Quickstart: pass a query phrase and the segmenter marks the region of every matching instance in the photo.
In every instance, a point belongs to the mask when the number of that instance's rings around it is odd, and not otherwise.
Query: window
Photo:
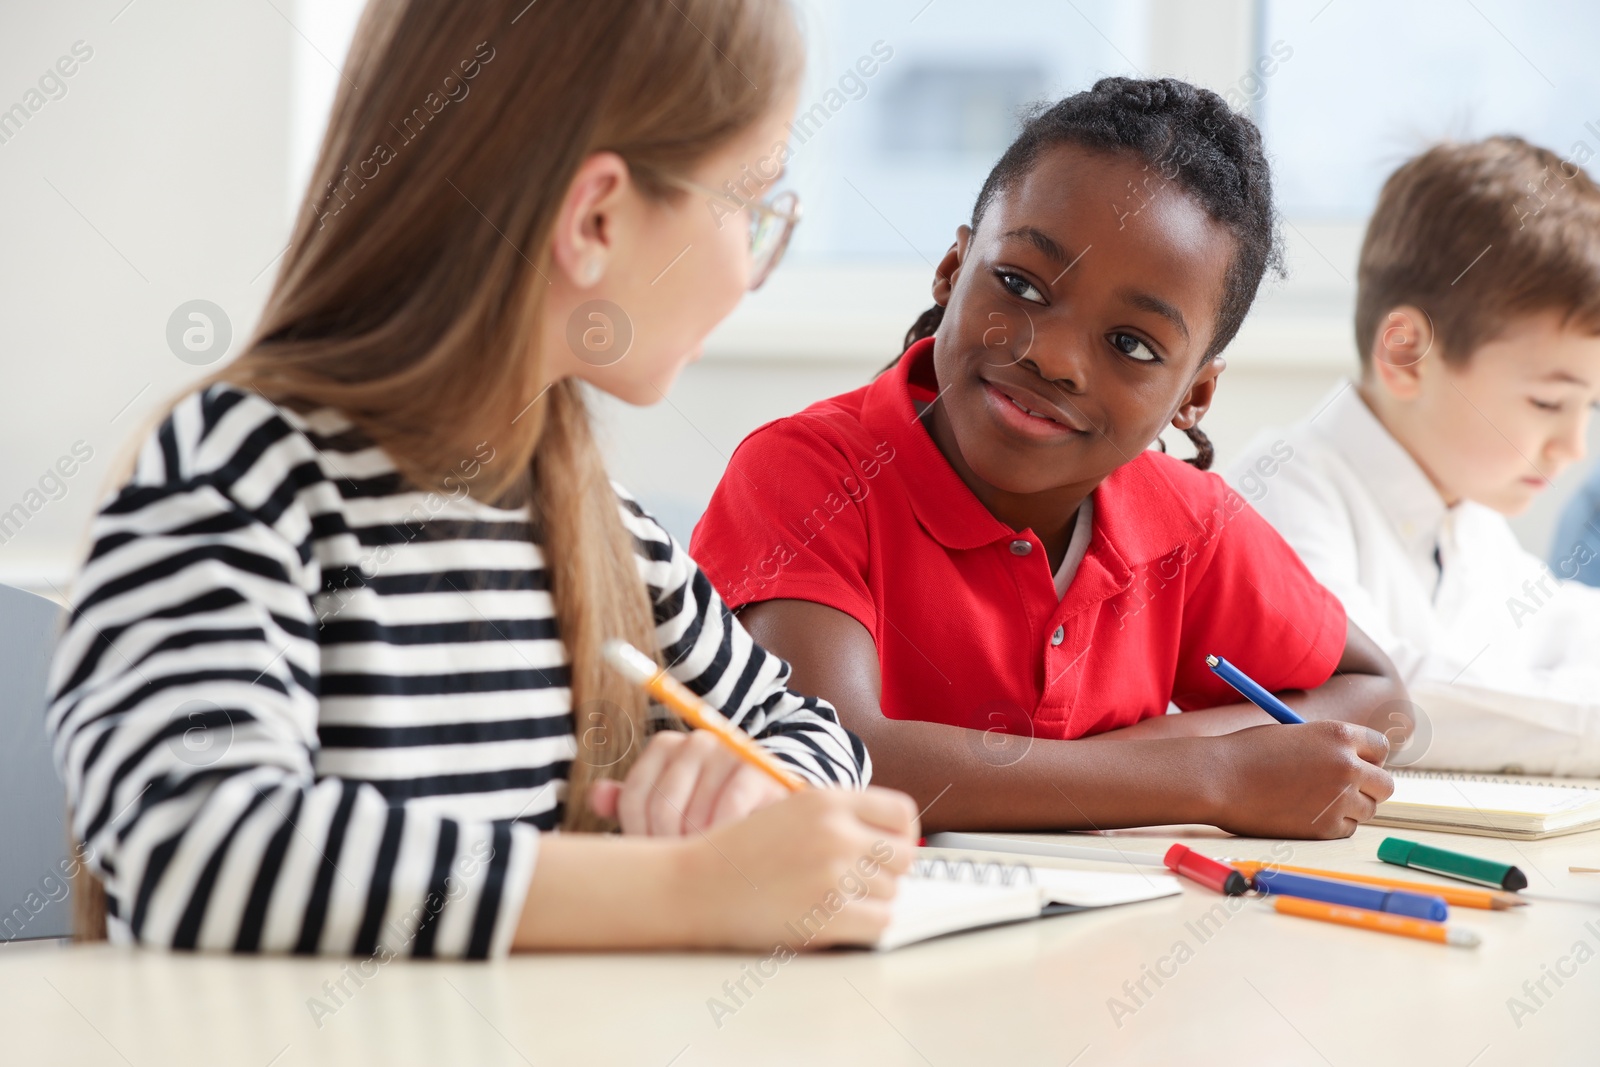
[[[799,7],[809,46],[809,73],[801,95],[791,172],[808,211],[792,252],[797,263],[861,261],[935,264],[967,217],[985,175],[1016,133],[1023,108],[1079,90],[1105,74],[1132,74],[1147,64],[1148,2],[1018,0],[1000,9],[970,0],[868,4],[853,0],[801,0]],[[829,116],[812,130],[806,120],[820,108]]]
[[[1281,209],[1291,219],[1365,220],[1385,176],[1406,158],[1440,138],[1471,139],[1502,132],[1516,133],[1579,162],[1600,151],[1600,75],[1593,58],[1594,42],[1600,39],[1600,6],[1571,0],[1526,5],[1504,0],[1418,0],[1402,4],[1373,0],[1265,0],[1258,40],[1277,51],[1274,74],[1263,79],[1256,106],[1274,162]]]
[[[796,7],[808,45],[808,69],[791,138],[793,183],[805,198],[806,216],[790,251],[791,263],[865,262],[930,264],[937,261],[968,213],[986,172],[1014,135],[1022,108],[1085,87],[1105,74],[1135,74],[1148,63],[1149,0],[1013,0],[1002,12],[976,0],[909,0],[864,3],[859,0],[797,0]],[[297,207],[324,128],[363,0],[300,0],[294,18],[304,37],[294,52],[295,80],[290,182]]]
[[[1294,418],[1355,365],[1351,323],[1356,258],[1364,222],[1383,177],[1404,158],[1438,137],[1517,132],[1576,159],[1600,146],[1600,77],[1587,51],[1600,36],[1600,6],[1567,0],[1520,6],[1509,0],[1206,0],[817,0],[795,0],[808,46],[808,69],[793,129],[790,180],[805,200],[805,216],[784,266],[724,322],[706,343],[707,360],[668,404],[618,420],[614,452],[617,477],[640,489],[679,537],[686,537],[731,449],[755,424],[863,382],[894,353],[914,316],[928,305],[932,269],[969,213],[980,183],[1016,129],[1019,108],[1085,88],[1104,75],[1180,76],[1213,89],[1258,118],[1274,165],[1291,277],[1268,285],[1228,353],[1230,382],[1205,422],[1223,460],[1264,424]],[[297,203],[316,150],[361,0],[297,0],[291,185]],[[1560,490],[1517,523],[1526,543],[1543,546]]]

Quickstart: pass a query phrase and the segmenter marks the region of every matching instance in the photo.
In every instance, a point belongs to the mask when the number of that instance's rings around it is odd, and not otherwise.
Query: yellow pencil
[[[1222,860],[1250,879],[1262,868],[1271,868],[1283,871],[1420,893],[1441,897],[1450,905],[1488,910],[1504,910],[1518,906],[1523,906],[1528,902],[1511,893],[1465,886],[1453,886],[1296,866],[1276,864],[1268,862],[1239,860]]]
[[[1461,947],[1477,947],[1482,941],[1475,931],[1404,916],[1292,897],[1274,895],[1272,899],[1274,909],[1280,913]]]
[[[710,732],[730,748],[742,759],[768,775],[793,793],[806,788],[805,781],[785,768],[778,760],[720,713],[657,665],[646,655],[623,640],[613,639],[605,642],[603,652],[606,661],[627,678],[644,689],[659,702],[669,708],[692,727]]]

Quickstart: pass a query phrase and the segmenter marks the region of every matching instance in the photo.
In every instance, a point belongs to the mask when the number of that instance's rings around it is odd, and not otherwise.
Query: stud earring
[[[603,274],[604,266],[600,256],[592,255],[585,259],[579,269],[579,281],[581,285],[587,287],[596,284]]]

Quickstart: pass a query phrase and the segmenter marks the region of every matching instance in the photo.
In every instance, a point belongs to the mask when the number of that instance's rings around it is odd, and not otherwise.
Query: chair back
[[[48,672],[64,611],[51,600],[0,584],[0,941],[70,936],[73,924],[70,874],[76,866],[69,857],[65,791],[54,767],[45,725]]]

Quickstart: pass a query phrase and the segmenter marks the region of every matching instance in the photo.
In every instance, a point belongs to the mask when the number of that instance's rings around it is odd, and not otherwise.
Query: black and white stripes
[[[507,951],[535,861],[540,831],[559,826],[575,739],[565,649],[559,637],[542,559],[525,511],[497,509],[472,499],[469,485],[496,456],[486,444],[462,459],[444,492],[408,490],[387,457],[331,411],[299,415],[235,387],[217,386],[183,400],[142,449],[132,479],[103,506],[53,669],[49,725],[79,834],[107,888],[113,938],[181,948],[483,957]],[[683,550],[627,496],[618,496],[656,612],[658,645],[673,673],[814,782],[862,783],[867,755],[826,704],[787,692],[788,666],[754,645]]]

